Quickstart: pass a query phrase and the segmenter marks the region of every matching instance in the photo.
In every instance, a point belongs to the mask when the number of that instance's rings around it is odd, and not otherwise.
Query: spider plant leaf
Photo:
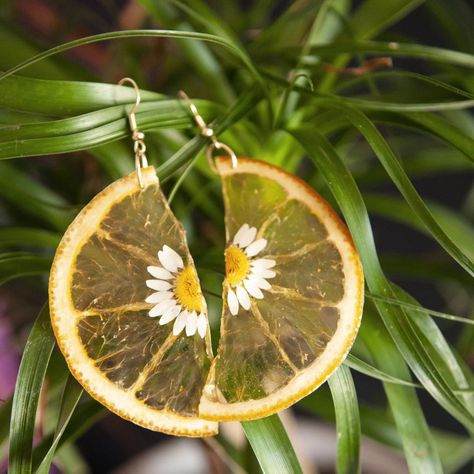
[[[52,442],[40,465],[35,470],[35,474],[48,474],[59,442],[72,416],[83,393],[83,387],[76,381],[72,375],[69,375],[64,388],[63,394],[61,398],[60,408],[56,428]]]
[[[0,258],[0,286],[9,281],[16,278],[36,275],[48,273],[52,262],[52,258],[47,256],[30,255],[26,255],[22,253],[18,253],[18,255],[13,254],[7,258]]]
[[[60,241],[60,235],[54,232],[37,228],[17,227],[7,227],[3,228],[0,228],[0,247],[15,247],[20,246],[37,247],[56,248]]]
[[[336,418],[337,442],[337,472],[343,474],[358,474],[360,471],[360,434],[361,430],[357,396],[350,369],[342,364],[337,370],[328,380],[328,384],[330,388],[333,399]]]
[[[32,449],[37,409],[43,383],[51,353],[55,344],[54,336],[50,325],[48,308],[46,304],[41,311],[30,333],[21,362],[12,404],[10,431],[9,464],[9,474],[28,474],[32,472]]]
[[[242,426],[262,469],[263,473],[299,474],[303,473],[287,434],[277,414],[272,416],[258,420],[242,422]]]
[[[376,252],[367,211],[359,191],[352,176],[330,143],[310,126],[306,126],[290,131],[304,147],[329,184],[348,224],[361,257],[368,287],[374,293],[396,298],[393,288],[384,275]],[[434,398],[453,416],[470,430],[474,430],[474,417],[456,395],[431,356],[436,352],[436,347],[428,346],[420,331],[407,315],[405,309],[394,307],[378,301],[376,305],[385,324],[401,353],[419,380]]]
[[[414,9],[423,3],[424,0],[395,0],[388,2],[382,2],[375,0],[365,0],[356,10],[351,19],[350,23],[354,36],[358,39],[372,38],[406,16]]]
[[[30,78],[18,76],[10,76],[3,79],[0,91],[0,106],[16,110],[39,113],[44,115],[64,117],[90,112],[96,110],[119,105],[131,104],[135,102],[135,91],[131,87],[112,84],[89,82],[58,80],[50,80]],[[144,90],[140,90],[142,102],[157,101],[163,98],[161,94]]]
[[[256,81],[263,87],[264,82],[245,52],[227,39],[219,36],[196,32],[168,30],[130,30],[109,32],[85,37],[62,44],[40,53],[0,74],[0,80],[1,80],[45,59],[55,55],[77,47],[98,42],[122,38],[152,37],[185,39],[203,41],[219,45],[225,48],[236,56],[249,71]]]

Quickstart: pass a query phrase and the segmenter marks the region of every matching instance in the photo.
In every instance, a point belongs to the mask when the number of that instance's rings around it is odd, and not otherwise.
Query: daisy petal
[[[228,305],[231,313],[234,316],[238,314],[239,307],[239,303],[236,295],[232,289],[228,287],[227,300]]]
[[[159,305],[157,305],[151,309],[148,314],[150,318],[151,317],[153,318],[159,316],[160,316],[161,313],[158,311],[157,306]]]
[[[200,313],[200,314],[197,320],[197,330],[201,338],[204,338],[206,334],[207,324],[207,318],[206,318],[204,313]]]
[[[195,310],[188,315],[186,322],[186,335],[188,336],[192,336],[196,333],[197,325],[197,316]]]
[[[271,284],[268,282],[263,278],[256,276],[255,276],[253,280],[254,280],[256,285],[260,288],[266,290],[272,289],[271,288]]]
[[[168,282],[160,280],[147,280],[146,283],[147,287],[157,291],[164,291],[168,290],[173,286]]]
[[[158,252],[158,257],[162,265],[170,272],[175,273],[178,268],[183,268],[184,264],[182,259],[170,246],[164,245],[161,251]]]
[[[238,286],[236,290],[237,297],[240,304],[245,310],[249,310],[251,305],[251,303],[250,298],[248,293],[242,286]]]
[[[155,304],[171,298],[173,294],[169,291],[161,291],[154,293],[147,297],[145,300],[146,303],[153,303]]]
[[[257,255],[260,251],[264,249],[267,243],[267,240],[262,238],[255,241],[248,246],[245,250],[246,255],[250,257]]]
[[[258,258],[260,259],[253,260],[251,264],[252,267],[255,268],[268,269],[272,268],[276,265],[276,261],[272,259],[262,258]]]
[[[236,245],[240,245],[240,242],[243,235],[248,231],[249,227],[249,225],[245,223],[245,224],[242,225],[235,235],[233,240],[233,244]]]
[[[175,305],[170,308],[166,309],[163,314],[159,321],[159,324],[162,325],[166,324],[171,321],[175,318],[177,317],[181,310],[181,305]]]
[[[154,317],[162,315],[168,309],[176,304],[174,300],[173,299],[169,299],[164,301],[163,301],[154,306],[149,312],[149,316]]]
[[[173,334],[174,336],[178,336],[182,331],[186,325],[186,321],[189,313],[186,309],[179,314],[174,323],[173,328]]]
[[[154,277],[158,279],[164,280],[168,280],[173,278],[173,275],[167,270],[161,267],[155,266],[147,266],[147,271]]]
[[[276,272],[272,270],[264,269],[260,269],[254,268],[252,274],[258,277],[263,278],[273,278],[276,276]]]
[[[240,238],[239,245],[242,249],[246,247],[253,242],[257,233],[257,229],[254,227],[250,227],[242,234]]]
[[[262,299],[265,297],[264,296],[262,292],[253,279],[245,279],[243,282],[245,288],[250,295],[257,299]]]

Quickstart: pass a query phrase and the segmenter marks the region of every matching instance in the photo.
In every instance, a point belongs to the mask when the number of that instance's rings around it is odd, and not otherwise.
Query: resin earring
[[[66,232],[57,250],[51,272],[49,289],[51,320],[58,343],[72,373],[91,395],[115,413],[144,427],[175,435],[207,436],[217,433],[217,424],[198,418],[200,398],[207,380],[212,357],[206,307],[193,261],[187,246],[184,229],[173,214],[162,192],[154,167],[148,166],[145,154],[144,134],[138,130],[136,112],[140,102],[140,91],[132,79],[124,78],[118,84],[130,83],[136,91],[136,102],[127,115],[134,145],[135,171],[104,189],[80,212]]]
[[[354,341],[361,319],[363,300],[363,271],[358,256],[347,228],[327,202],[305,182],[277,167],[262,161],[239,157],[226,145],[218,141],[185,93],[180,93],[189,106],[202,135],[210,139],[207,156],[210,163],[222,180],[225,214],[226,237],[225,260],[226,273],[223,285],[223,305],[219,346],[199,408],[200,417],[212,420],[243,420],[263,417],[288,407],[319,386],[342,363]],[[212,157],[216,150],[223,150],[226,156]]]

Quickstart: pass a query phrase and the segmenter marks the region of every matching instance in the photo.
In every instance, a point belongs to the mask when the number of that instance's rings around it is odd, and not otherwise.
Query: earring
[[[207,156],[211,166],[221,178],[225,210],[226,241],[225,256],[226,273],[223,285],[223,304],[219,347],[199,409],[201,418],[220,421],[254,419],[272,414],[291,405],[321,385],[342,362],[352,345],[360,325],[363,302],[363,274],[360,261],[347,228],[326,201],[303,181],[279,168],[261,161],[239,157],[226,145],[217,140],[212,129],[208,127],[185,93],[180,96],[186,100],[202,135],[210,139]],[[223,150],[226,156],[212,157],[216,150]]]
[[[57,250],[51,272],[49,287],[51,322],[58,344],[72,373],[91,395],[115,413],[146,428],[176,435],[205,436],[217,434],[217,424],[198,418],[200,398],[207,379],[212,357],[206,305],[193,261],[187,246],[184,229],[173,214],[162,193],[155,169],[146,163],[144,134],[138,129],[136,111],[140,103],[140,92],[136,83],[131,78],[123,78],[118,85],[130,83],[136,91],[136,102],[127,115],[134,145],[135,171],[111,184],[96,196],[79,214],[67,230]]]

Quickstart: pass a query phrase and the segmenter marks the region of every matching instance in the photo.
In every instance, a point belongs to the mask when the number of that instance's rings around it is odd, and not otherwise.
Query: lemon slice
[[[220,343],[199,408],[200,417],[211,420],[243,420],[264,417],[289,406],[319,386],[342,363],[354,340],[360,324],[363,302],[363,274],[360,262],[347,228],[322,197],[301,180],[273,166],[255,160],[239,158],[237,167],[233,168],[229,159],[220,157],[215,162],[222,178],[226,218],[227,246]]]
[[[58,247],[51,273],[49,290],[52,325],[59,345],[73,374],[91,395],[115,413],[144,427],[175,435],[206,436],[216,434],[218,424],[198,418],[198,410],[203,388],[208,377],[212,357],[206,307],[192,259],[187,248],[184,230],[172,213],[161,192],[154,169],[149,167],[142,170],[144,188],[140,190],[135,173],[116,181],[93,199],[74,220]]]

